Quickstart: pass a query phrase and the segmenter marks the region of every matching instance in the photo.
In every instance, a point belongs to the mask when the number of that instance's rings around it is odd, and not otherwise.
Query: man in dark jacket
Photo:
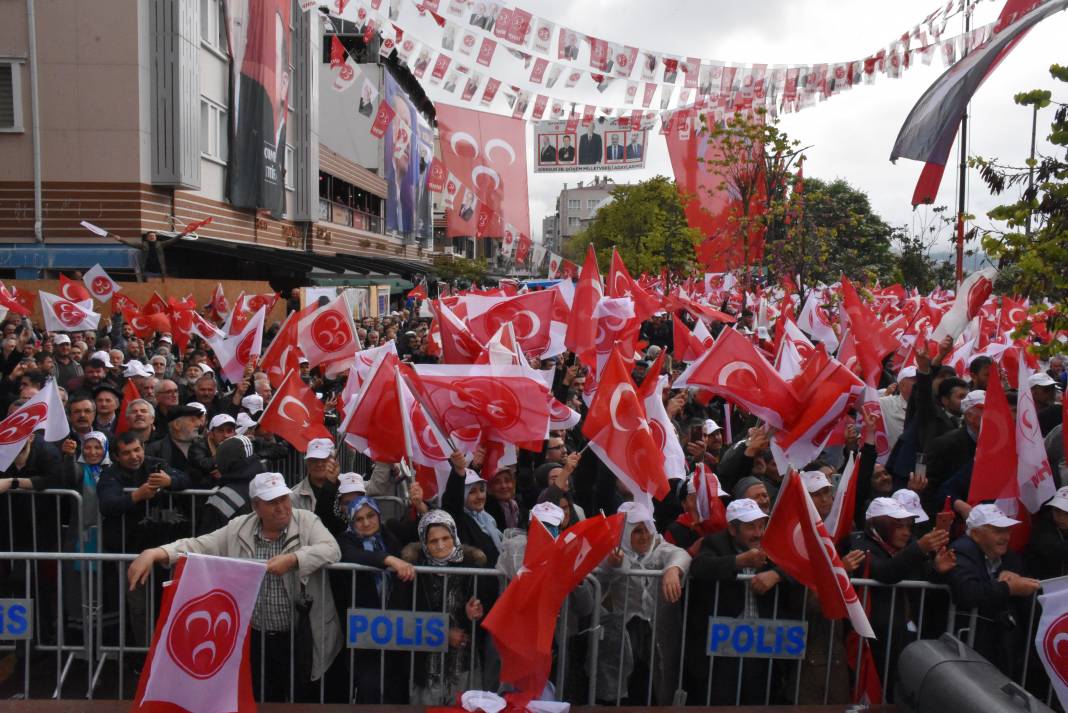
[[[1022,559],[1008,548],[1011,528],[1020,523],[1005,515],[995,504],[983,504],[973,507],[966,521],[966,535],[954,541],[951,547],[956,553],[956,566],[947,572],[946,579],[958,611],[955,630],[969,627],[973,609],[976,613],[973,648],[1011,678],[1015,676],[1024,659],[1020,654],[1028,644],[1025,640],[1027,625],[1027,604],[1040,587],[1040,581],[1026,576]]]
[[[962,471],[972,465],[975,455],[980,425],[985,404],[985,390],[972,390],[961,400],[962,422],[961,427],[947,432],[933,439],[927,449],[927,476],[929,483],[924,493],[924,505],[928,513],[932,514],[940,508],[947,492],[941,487],[953,478],[960,479],[965,477]],[[967,493],[967,487],[959,484],[951,490],[955,493]]]
[[[168,542],[184,532],[178,529],[174,511],[165,498],[158,497],[161,491],[181,491],[188,487],[188,478],[158,458],[146,457],[140,438],[131,432],[124,432],[115,439],[112,456],[114,463],[102,472],[96,489],[102,520],[103,545],[106,551],[133,553]],[[149,625],[147,619],[147,595],[144,588],[127,595],[127,608],[135,644],[147,645]],[[126,492],[125,488],[134,488],[133,492]]]
[[[172,468],[183,473],[187,478],[188,487],[200,487],[211,488],[213,484],[207,473],[202,473],[195,468],[189,457],[191,446],[197,435],[197,427],[200,417],[200,410],[185,405],[172,408],[167,414],[168,424],[168,435],[145,446],[145,455],[162,461]]]
[[[1024,553],[1025,562],[1029,573],[1042,580],[1068,575],[1068,485],[1059,489],[1054,496],[1033,519],[1031,537],[1027,548]]]
[[[690,567],[691,588],[686,639],[686,685],[689,703],[705,705],[709,674],[708,633],[708,617],[773,618],[775,605],[774,588],[782,576],[773,569],[760,545],[769,518],[751,498],[732,501],[727,507],[728,530],[705,537]],[[716,656],[712,666],[711,703],[721,705],[734,704],[737,695],[740,659]],[[768,660],[750,659],[745,661],[741,676],[740,704],[758,704],[764,702]],[[738,573],[755,574],[753,581],[738,581]]]

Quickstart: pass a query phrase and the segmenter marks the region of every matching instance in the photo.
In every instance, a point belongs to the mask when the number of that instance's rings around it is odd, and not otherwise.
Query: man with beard
[[[159,459],[174,469],[189,475],[191,464],[188,458],[189,448],[198,435],[199,411],[189,406],[177,406],[168,412],[168,435],[149,444],[145,449],[146,456]],[[197,482],[191,484],[196,487],[204,486],[211,487],[210,483]]]

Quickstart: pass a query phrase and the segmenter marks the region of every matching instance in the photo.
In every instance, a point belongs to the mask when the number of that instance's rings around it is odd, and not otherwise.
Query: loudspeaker
[[[899,658],[897,668],[898,679],[895,685],[895,702],[901,713],[947,713],[951,711],[993,713],[1053,713],[1051,709],[1013,682],[992,664],[951,634],[943,634],[938,640],[917,640],[904,648]],[[1034,665],[1042,665],[1036,659]]]

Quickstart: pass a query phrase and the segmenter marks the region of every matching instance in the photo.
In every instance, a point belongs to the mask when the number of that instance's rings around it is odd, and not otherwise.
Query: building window
[[[224,17],[220,0],[200,0],[201,40],[203,44],[219,53],[226,54],[228,50],[228,43]]]
[[[597,207],[599,203],[599,199],[587,199],[587,210],[593,210]]]
[[[23,132],[23,126],[21,84],[21,63],[8,61],[0,61],[0,131],[9,132]]]
[[[568,199],[568,210],[579,210],[581,205],[580,199]]]
[[[568,226],[572,228],[577,228],[580,223],[580,219],[577,217],[568,217]]]
[[[226,163],[228,156],[228,136],[227,113],[225,108],[203,97],[201,103],[200,128],[201,132],[201,154],[203,158],[219,162]]]
[[[285,148],[285,165],[284,169],[285,181],[285,187],[290,190],[295,190],[295,183],[293,178],[295,174],[294,170],[295,152],[293,147],[287,144]]]

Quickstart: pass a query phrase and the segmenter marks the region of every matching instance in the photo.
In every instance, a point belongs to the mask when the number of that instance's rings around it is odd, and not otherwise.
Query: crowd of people
[[[0,406],[10,414],[54,378],[66,408],[71,434],[55,444],[36,433],[0,478],[0,492],[62,488],[81,493],[81,512],[60,512],[51,504],[6,504],[13,525],[0,528],[3,549],[140,553],[128,568],[128,644],[149,644],[151,599],[179,554],[193,552],[268,561],[251,624],[255,692],[265,700],[318,699],[321,685],[327,700],[442,704],[469,688],[496,688],[493,641],[478,626],[501,593],[497,577],[437,576],[435,568],[480,567],[513,577],[522,566],[527,529],[535,519],[555,536],[591,513],[626,513],[621,545],[594,570],[601,597],[587,583],[570,593],[563,636],[568,664],[559,697],[583,701],[589,677],[596,680],[597,701],[608,703],[670,703],[680,676],[690,704],[850,702],[853,688],[847,623],[824,620],[816,594],[791,579],[760,546],[784,477],[772,455],[769,429],[740,410],[685,390],[664,389],[663,399],[691,473],[651,509],[634,501],[587,445],[580,427],[550,432],[540,451],[518,450],[518,462],[486,473],[483,451],[451,453],[445,491],[430,499],[398,464],[368,463],[361,473],[342,468],[347,447],[332,439],[313,439],[303,454],[256,423],[273,392],[267,375],[250,363],[240,384],[225,383],[215,355],[196,336],[181,354],[167,332],[140,340],[117,312],[94,332],[50,334],[18,314],[5,317],[0,358]],[[986,356],[973,360],[963,377],[944,363],[953,343],[945,339],[934,352],[918,348],[915,366],[884,376],[879,403],[893,455],[881,464],[876,453],[877,424],[871,414],[855,413],[841,445],[830,447],[798,473],[820,516],[827,518],[848,456],[859,459],[853,533],[838,545],[849,574],[891,584],[913,579],[947,585],[948,591],[873,587],[862,591],[877,638],[870,653],[892,699],[899,653],[911,640],[973,627],[975,649],[1012,678],[1021,679],[1038,580],[1063,574],[1068,560],[1068,512],[1060,402],[1066,379],[1064,361],[1055,356],[1024,385],[1034,396],[1050,462],[1061,489],[1026,525],[991,504],[968,505],[967,494],[988,380],[997,373]],[[346,690],[349,673],[342,622],[348,606],[447,612],[449,623],[446,654],[355,651],[355,690]],[[707,656],[709,616],[807,620],[808,644],[801,662]],[[368,348],[394,340],[401,359],[429,363],[430,321],[411,303],[408,309],[357,321],[359,339]],[[567,353],[531,365],[554,371],[553,396],[582,414],[586,369]],[[662,351],[673,352],[671,319],[657,314],[642,326],[643,353],[635,363],[634,379],[640,382]],[[323,401],[331,425],[345,376],[330,380],[304,362],[299,375]],[[1031,665],[1025,684],[1044,699],[1046,686],[1040,666]],[[585,633],[596,610],[603,630],[595,658]],[[713,474],[719,507],[707,507],[704,474]],[[741,312],[735,328],[756,338],[751,312]],[[335,561],[363,565],[369,570],[318,572]],[[215,491],[200,499],[167,497],[191,489]],[[674,380],[684,364],[667,359],[663,368]]]

